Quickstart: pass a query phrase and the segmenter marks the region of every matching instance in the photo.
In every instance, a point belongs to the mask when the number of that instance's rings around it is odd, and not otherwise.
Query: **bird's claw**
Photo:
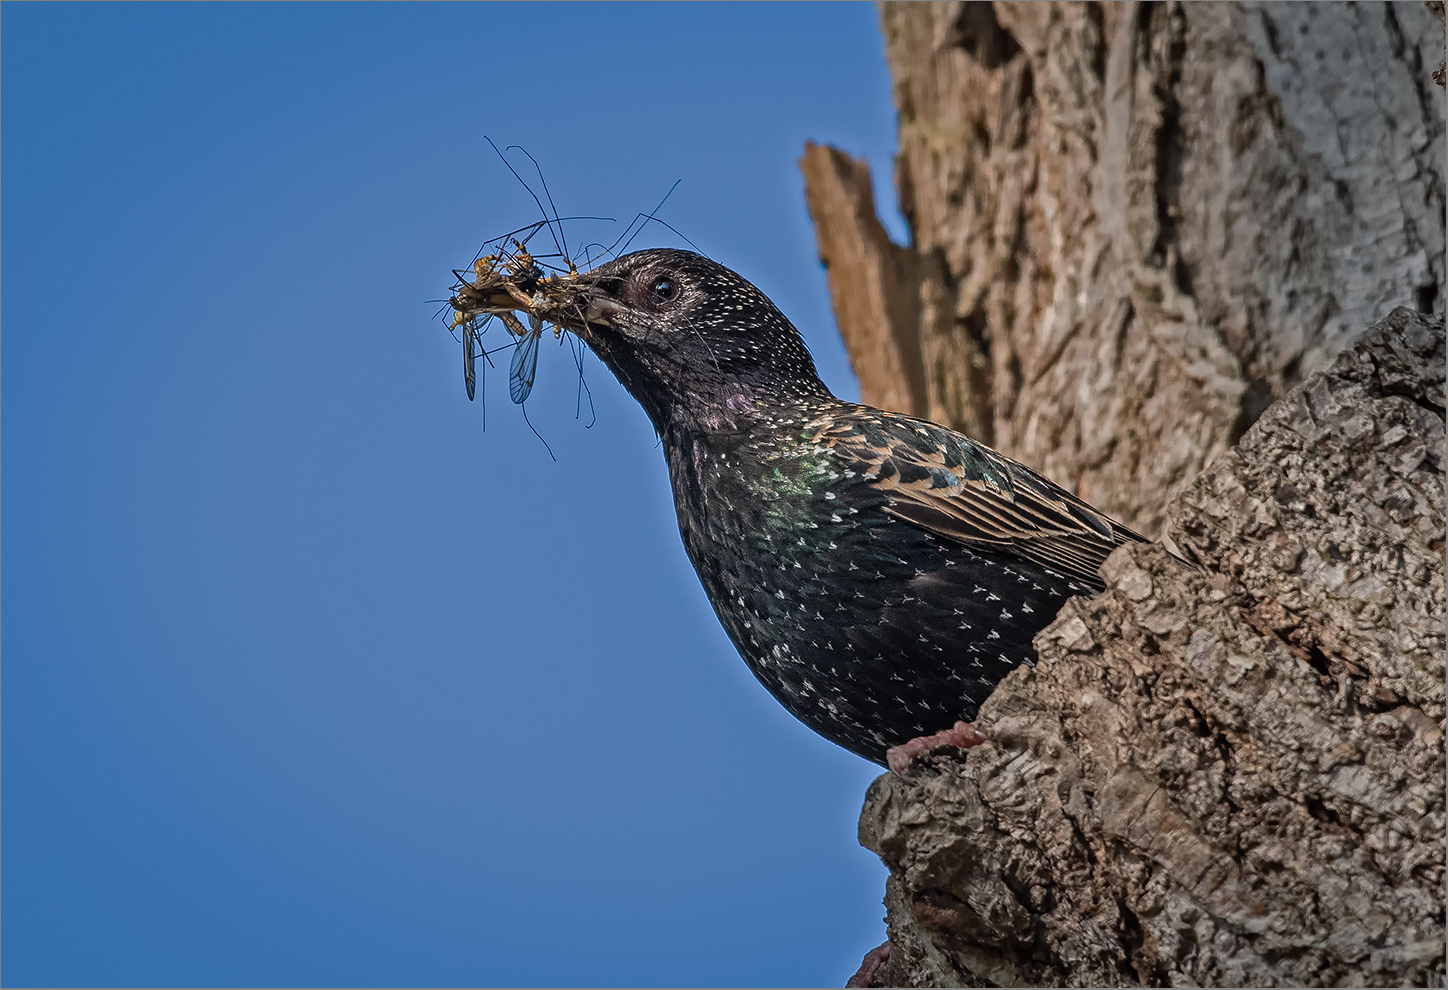
[[[914,758],[922,754],[947,747],[966,749],[987,741],[987,736],[972,723],[957,721],[952,727],[933,734],[915,738],[887,750],[886,760],[889,770],[898,775],[904,775]]]

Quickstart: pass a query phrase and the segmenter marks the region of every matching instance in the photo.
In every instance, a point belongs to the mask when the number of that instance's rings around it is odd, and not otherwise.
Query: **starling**
[[[997,683],[1014,668],[1035,662],[1032,640],[1070,596],[1102,591],[1098,567],[1116,545],[1143,539],[1037,474],[960,433],[923,420],[837,399],[822,383],[799,332],[762,292],[735,272],[690,251],[644,249],[574,277],[549,318],[578,333],[643,407],[663,441],[684,547],[721,622],[756,677],[786,709],[820,735],[869,760],[885,764],[887,750],[927,734],[962,730]]]

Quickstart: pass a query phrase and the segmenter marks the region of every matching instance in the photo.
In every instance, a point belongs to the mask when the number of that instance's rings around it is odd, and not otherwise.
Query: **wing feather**
[[[1103,586],[1097,570],[1113,549],[1126,542],[1145,542],[1143,538],[1022,465],[965,436],[924,421],[884,413],[865,407],[855,407],[855,412],[819,423],[815,443],[834,452],[850,470],[888,496],[886,511],[901,520],[943,537],[972,547],[1009,552],[1097,589]]]

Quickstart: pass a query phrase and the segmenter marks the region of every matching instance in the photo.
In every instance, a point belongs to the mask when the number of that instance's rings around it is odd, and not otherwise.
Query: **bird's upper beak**
[[[603,279],[591,272],[559,278],[543,294],[543,304],[535,314],[561,328],[583,335],[589,332],[590,327],[613,326],[615,315],[626,311],[627,307],[609,294],[603,286]]]

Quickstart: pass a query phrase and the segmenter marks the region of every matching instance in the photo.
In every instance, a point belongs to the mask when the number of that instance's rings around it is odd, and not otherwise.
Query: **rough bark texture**
[[[1444,978],[1444,174],[1443,4],[1413,3],[891,3],[879,7],[901,133],[894,180],[913,241],[893,245],[876,217],[868,168],[840,150],[809,145],[800,163],[839,322],[867,402],[926,416],[964,431],[1021,460],[1201,566],[1183,569],[1159,546],[1125,546],[1107,562],[1107,594],[1071,603],[1037,641],[1040,665],[1012,673],[980,712],[991,743],[875,782],[861,819],[861,839],[891,867],[886,901],[893,951],[877,985],[1442,985]]]
[[[1040,663],[1012,673],[982,708],[979,719],[992,741],[966,752],[929,757],[903,778],[886,773],[871,787],[860,823],[861,838],[891,869],[886,899],[893,954],[874,982],[883,986],[1256,985],[1444,985],[1444,789],[1445,457],[1443,325],[1401,308],[1271,409],[1169,507],[1177,543],[1202,569],[1185,569],[1158,545],[1125,545],[1102,568],[1109,590],[1095,600],[1073,599],[1037,640]]]
[[[1417,0],[1394,4],[1086,3],[895,3],[880,9],[901,128],[895,179],[914,243],[891,245],[875,217],[866,167],[833,149],[810,148],[801,164],[840,323],[869,403],[919,413],[965,431],[1034,467],[1147,534],[1164,532],[1164,508],[1273,401],[1331,361],[1361,330],[1399,304],[1442,314],[1444,294],[1444,91],[1430,78],[1443,54],[1442,21]]]

